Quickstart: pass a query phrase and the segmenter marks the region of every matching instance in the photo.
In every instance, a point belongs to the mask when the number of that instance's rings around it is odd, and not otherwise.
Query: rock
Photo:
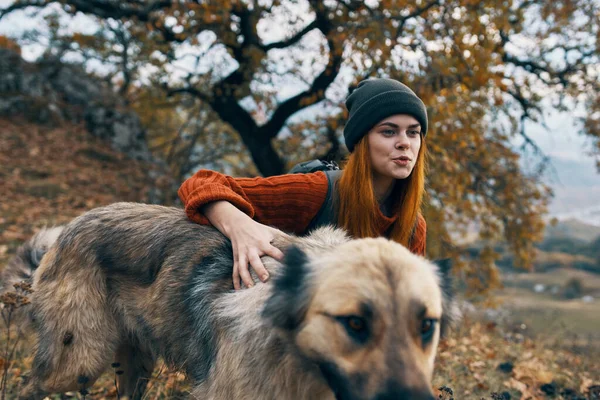
[[[545,290],[545,285],[543,284],[539,284],[539,283],[534,285],[534,292],[539,293],[543,293]]]
[[[505,373],[510,373],[513,371],[514,365],[512,362],[505,362],[498,365],[498,370],[499,370]]]
[[[81,66],[64,63],[54,57],[46,57],[34,63],[27,63],[15,52],[0,48],[0,116],[12,116],[23,113],[27,119],[42,123],[49,123],[67,120],[74,123],[85,122],[87,130],[93,135],[110,142],[112,147],[134,159],[148,161],[155,161],[147,147],[145,132],[137,115],[126,109],[124,100],[114,93],[106,83],[86,73]]]
[[[556,384],[554,382],[550,383],[544,384],[540,386],[540,390],[544,393],[549,396],[555,396],[558,392],[558,390]]]
[[[92,135],[108,142],[114,150],[121,152],[133,159],[148,162],[148,173],[154,181],[161,184],[149,189],[149,201],[154,203],[169,204],[176,200],[177,184],[170,176],[168,167],[164,161],[155,158],[148,149],[145,130],[136,114],[127,109],[124,99],[114,93],[107,83],[88,74],[81,66],[65,63],[55,57],[47,56],[34,63],[25,62],[18,53],[7,49],[0,49],[0,117],[14,118],[15,115],[23,115],[28,121],[45,124],[59,124],[64,121],[75,123],[84,123],[88,132]]]

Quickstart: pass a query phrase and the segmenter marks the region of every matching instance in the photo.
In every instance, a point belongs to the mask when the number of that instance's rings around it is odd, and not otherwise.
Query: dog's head
[[[275,280],[273,292],[263,311],[263,316],[271,321],[276,327],[289,333],[297,350],[306,358],[318,366],[323,377],[338,399],[349,400],[420,399],[434,399],[430,385],[436,351],[441,332],[446,321],[444,311],[450,300],[444,293],[443,275],[438,267],[425,259],[410,253],[405,247],[385,239],[362,239],[350,241],[317,255],[309,256],[297,247],[288,248],[282,273]]]

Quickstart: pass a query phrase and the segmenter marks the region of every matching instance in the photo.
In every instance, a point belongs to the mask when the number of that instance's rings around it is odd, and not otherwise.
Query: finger
[[[239,274],[241,278],[241,279],[247,287],[250,287],[254,286],[254,283],[248,269],[248,263],[247,259],[245,255],[240,255],[238,267]]]
[[[234,262],[232,274],[232,278],[235,290],[240,290],[241,288],[239,270],[239,252],[237,248],[234,243],[232,243],[233,251],[233,258]]]
[[[266,282],[269,278],[269,274],[265,267],[264,266],[259,256],[255,252],[249,259],[251,265],[253,269],[262,282]]]
[[[274,239],[285,239],[290,237],[288,234],[280,230],[273,228],[271,228],[271,232],[273,239],[271,242],[272,243]]]
[[[272,245],[269,245],[264,251],[265,254],[279,261],[281,261],[284,257],[284,255],[282,251],[276,247]]]
[[[239,290],[241,288],[240,281],[240,277],[239,273],[238,262],[236,261],[235,260],[234,265],[232,276],[234,288],[235,290]]]

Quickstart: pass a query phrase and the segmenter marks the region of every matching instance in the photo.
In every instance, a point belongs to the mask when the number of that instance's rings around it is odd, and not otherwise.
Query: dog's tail
[[[28,240],[18,248],[16,254],[7,264],[0,273],[0,292],[8,291],[13,289],[13,285],[23,281],[27,282],[31,282],[34,272],[38,268],[43,257],[50,247],[54,244],[64,227],[62,226],[48,228],[44,228]]]
[[[51,246],[54,244],[63,229],[63,226],[48,228],[44,228],[20,246],[17,250],[16,254],[6,265],[0,273],[0,293],[10,292],[16,290],[15,285],[22,283],[32,283],[34,273],[39,266],[43,257]],[[28,308],[18,308],[13,311],[11,319],[20,330],[26,330],[30,327],[31,316]],[[0,304],[0,308],[5,306]]]

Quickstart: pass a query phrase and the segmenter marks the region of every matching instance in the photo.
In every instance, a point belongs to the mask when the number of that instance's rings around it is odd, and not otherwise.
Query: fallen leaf
[[[518,362],[515,366],[513,370],[513,377],[520,381],[527,381],[533,384],[539,384],[550,383],[553,379],[553,374],[546,369],[544,364],[543,364],[533,357],[532,359],[522,362]]]

